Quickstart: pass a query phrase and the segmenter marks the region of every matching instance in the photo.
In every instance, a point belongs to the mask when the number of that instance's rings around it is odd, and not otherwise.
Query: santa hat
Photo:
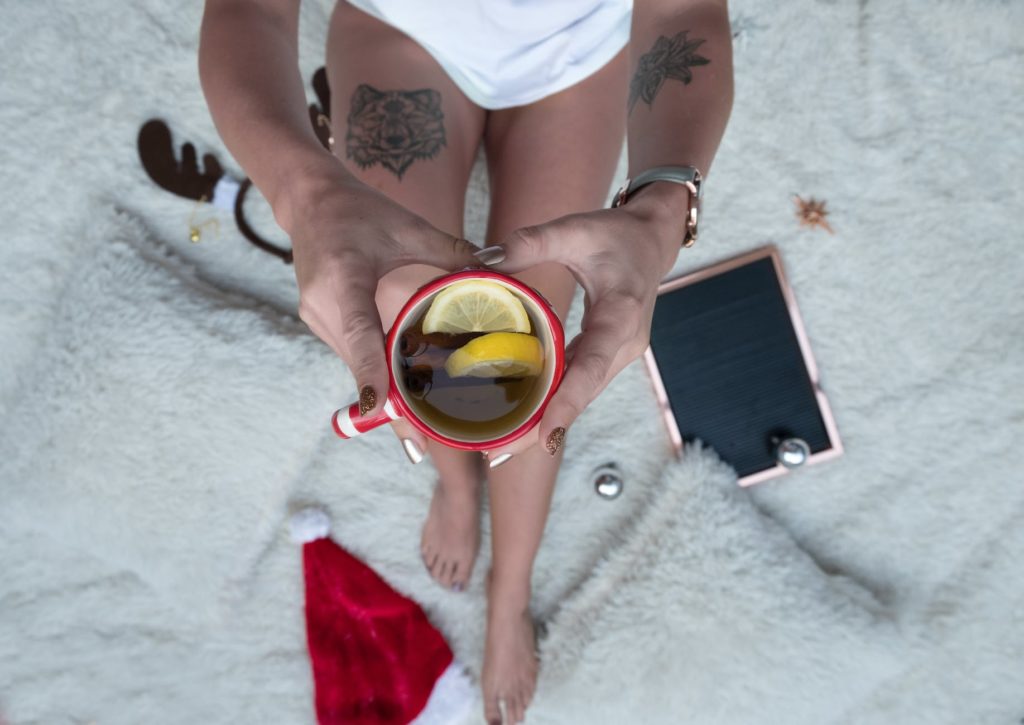
[[[473,699],[473,688],[463,668],[455,662],[449,646],[415,601],[396,592],[376,572],[328,538],[330,520],[321,509],[303,509],[291,519],[292,538],[303,545],[308,646],[314,679],[317,718],[320,725],[436,725],[457,722],[469,714]]]

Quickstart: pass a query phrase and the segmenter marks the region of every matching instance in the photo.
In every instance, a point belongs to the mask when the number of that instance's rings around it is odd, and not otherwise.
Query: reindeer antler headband
[[[195,146],[187,141],[182,146],[180,163],[176,156],[170,128],[161,119],[153,119],[142,125],[137,138],[138,151],[142,165],[152,180],[162,188],[182,197],[198,201],[205,201],[220,209],[233,212],[237,226],[242,235],[258,248],[276,256],[287,264],[292,263],[292,251],[277,245],[260,236],[249,224],[244,213],[244,200],[253,183],[247,177],[238,182],[226,174],[216,157],[209,153],[203,155],[203,168],[200,172]],[[320,67],[313,75],[312,85],[320,105],[310,103],[309,116],[315,133],[324,147],[330,149],[333,144],[330,126],[330,96],[325,69]]]

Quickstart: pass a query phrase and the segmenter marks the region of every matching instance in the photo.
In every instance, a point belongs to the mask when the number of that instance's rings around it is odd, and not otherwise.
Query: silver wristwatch
[[[615,208],[625,204],[630,196],[643,187],[656,181],[667,181],[684,185],[690,190],[690,202],[686,217],[686,228],[682,242],[682,247],[691,247],[696,241],[698,234],[698,224],[702,195],[703,180],[699,170],[691,166],[663,166],[649,169],[632,178],[628,178],[614,196],[611,207]]]

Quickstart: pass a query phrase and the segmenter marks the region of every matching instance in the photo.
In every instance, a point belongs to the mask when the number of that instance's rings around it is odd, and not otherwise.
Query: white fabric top
[[[528,104],[571,86],[600,69],[624,47],[629,37],[633,0],[430,0],[348,0],[354,5],[409,35],[432,55],[461,90],[475,103],[485,108],[496,109]]]

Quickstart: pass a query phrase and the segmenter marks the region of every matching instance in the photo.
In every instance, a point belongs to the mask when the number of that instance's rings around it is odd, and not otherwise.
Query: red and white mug
[[[398,418],[403,418],[429,438],[454,448],[476,451],[485,451],[497,448],[519,439],[539,423],[545,408],[561,382],[565,366],[564,332],[560,321],[548,302],[536,291],[515,278],[494,271],[471,269],[439,277],[420,288],[408,301],[399,313],[387,336],[385,347],[385,355],[389,373],[389,392],[382,411],[372,416],[360,416],[358,401],[336,411],[331,419],[335,434],[344,439],[352,438]],[[416,413],[400,375],[394,372],[401,369],[401,338],[406,329],[423,315],[437,294],[446,287],[465,280],[489,280],[501,284],[518,297],[528,312],[544,351],[544,363],[539,382],[540,388],[533,405],[527,406],[510,422],[507,430],[498,435],[476,437],[438,428],[425,421]]]

